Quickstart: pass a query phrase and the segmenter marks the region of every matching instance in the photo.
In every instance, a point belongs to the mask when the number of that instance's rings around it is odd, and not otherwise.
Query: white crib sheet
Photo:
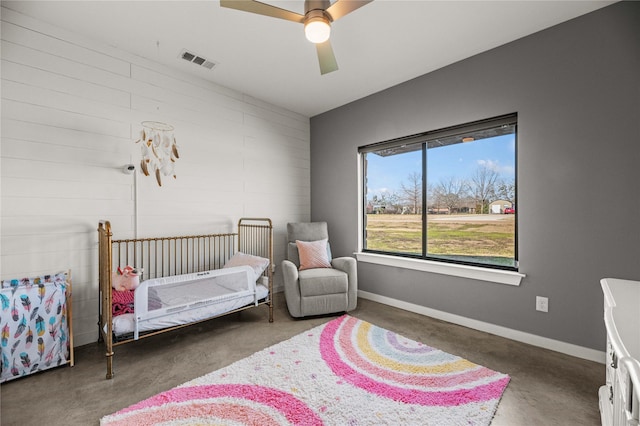
[[[139,332],[157,330],[174,326],[192,323],[229,312],[255,302],[253,294],[243,297],[205,306],[201,308],[175,313],[174,315],[157,318],[152,321],[146,321],[139,326]],[[134,314],[125,314],[113,317],[113,331],[116,336],[120,336],[134,331],[135,325],[135,321]],[[261,284],[256,286],[257,299],[262,300],[268,296],[268,288]]]

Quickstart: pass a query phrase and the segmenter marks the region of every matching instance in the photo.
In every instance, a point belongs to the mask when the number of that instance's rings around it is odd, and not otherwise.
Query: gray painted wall
[[[311,220],[328,220],[334,255],[349,255],[357,249],[357,146],[513,112],[518,112],[518,195],[520,271],[528,275],[518,287],[361,263],[358,268],[360,289],[391,298],[597,350],[604,350],[605,335],[600,278],[609,276],[640,280],[640,47],[640,2],[621,2],[465,60],[323,114],[311,119]],[[549,313],[535,312],[535,295],[549,296]]]

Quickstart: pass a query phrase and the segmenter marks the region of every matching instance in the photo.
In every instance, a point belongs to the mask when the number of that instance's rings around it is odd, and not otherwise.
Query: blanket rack
[[[74,365],[71,270],[64,272],[17,279],[2,280],[0,295],[2,309],[0,313],[0,329],[2,335],[0,377],[0,383],[22,377],[65,364]]]

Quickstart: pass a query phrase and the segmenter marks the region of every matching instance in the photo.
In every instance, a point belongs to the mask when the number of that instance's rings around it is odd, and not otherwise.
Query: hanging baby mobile
[[[174,127],[168,124],[154,121],[142,121],[143,128],[140,132],[140,137],[135,143],[141,143],[141,151],[142,157],[140,165],[142,171],[146,176],[155,175],[158,185],[162,187],[162,176],[172,176],[176,179],[175,168],[175,163],[179,156],[176,141],[173,133]]]

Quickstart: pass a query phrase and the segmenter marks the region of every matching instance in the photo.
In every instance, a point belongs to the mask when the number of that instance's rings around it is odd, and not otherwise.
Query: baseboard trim
[[[441,320],[510,339],[516,341],[551,350],[572,356],[604,364],[605,362],[605,352],[592,349],[544,337],[476,320],[426,307],[360,290],[358,290],[358,296],[362,298]]]

